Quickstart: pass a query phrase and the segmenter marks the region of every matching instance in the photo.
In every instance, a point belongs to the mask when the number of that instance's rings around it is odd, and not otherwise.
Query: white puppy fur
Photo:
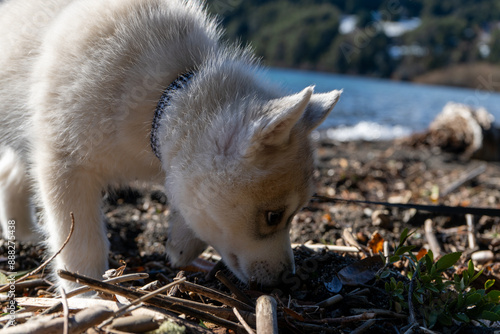
[[[33,216],[28,195],[30,188],[42,213],[40,224],[50,252],[57,251],[69,233],[70,211],[74,213],[76,224],[74,234],[66,247],[56,258],[55,269],[63,268],[98,278],[106,271],[109,246],[101,210],[102,192],[111,185],[125,184],[134,180],[164,182],[172,211],[169,220],[168,254],[173,265],[189,264],[209,243],[219,252],[230,269],[243,281],[254,279],[263,284],[277,283],[283,270],[293,270],[293,257],[288,233],[292,217],[308,200],[312,192],[313,157],[308,135],[329,113],[341,95],[339,91],[313,95],[313,86],[291,96],[284,96],[280,91],[259,79],[259,66],[248,50],[222,44],[216,23],[197,1],[162,0],[8,0],[0,3],[0,146],[0,218],[5,236],[8,220],[16,220],[17,239],[28,238]],[[174,92],[159,128],[161,162],[150,149],[151,126],[155,109],[163,90],[181,74],[192,69],[195,74],[188,86]]]

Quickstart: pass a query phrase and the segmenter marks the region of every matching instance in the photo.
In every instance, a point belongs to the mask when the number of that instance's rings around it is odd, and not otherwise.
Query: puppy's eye
[[[285,211],[267,211],[266,214],[266,221],[268,226],[274,226],[279,225],[282,220],[284,212]]]

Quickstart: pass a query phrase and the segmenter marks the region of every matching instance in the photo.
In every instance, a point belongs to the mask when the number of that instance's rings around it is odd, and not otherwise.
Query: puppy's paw
[[[176,210],[172,210],[169,219],[168,239],[166,245],[167,255],[172,265],[176,267],[188,265],[202,253],[207,246],[207,244],[195,236],[192,230],[188,227],[183,218]]]
[[[166,244],[167,254],[168,257],[172,266],[177,267],[184,266],[189,264],[201,254],[207,246],[204,242],[196,238],[191,239],[177,240],[171,240],[169,235],[169,239]]]

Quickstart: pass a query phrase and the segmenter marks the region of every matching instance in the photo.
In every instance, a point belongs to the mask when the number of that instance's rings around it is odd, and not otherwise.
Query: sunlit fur
[[[164,182],[171,207],[167,248],[172,265],[188,264],[209,244],[219,251],[230,268],[243,281],[254,279],[264,284],[277,283],[282,271],[294,269],[287,222],[271,228],[266,226],[265,212],[283,209],[288,217],[306,203],[312,191],[311,179],[313,158],[308,135],[329,113],[339,98],[340,91],[313,95],[313,86],[288,97],[259,78],[259,66],[248,49],[225,45],[219,41],[220,32],[215,21],[206,14],[202,4],[195,1],[167,0],[10,0],[0,3],[0,201],[0,218],[5,237],[8,220],[15,219],[20,239],[33,237],[28,234],[33,216],[28,195],[31,189],[35,203],[41,210],[40,226],[50,252],[57,251],[69,232],[71,211],[75,216],[75,231],[70,241],[55,261],[55,269],[63,268],[99,278],[107,267],[109,246],[100,208],[102,192],[110,186],[137,180]],[[196,75],[187,88],[175,92],[159,130],[161,163],[150,149],[149,139],[154,111],[163,90],[180,74],[193,69]]]

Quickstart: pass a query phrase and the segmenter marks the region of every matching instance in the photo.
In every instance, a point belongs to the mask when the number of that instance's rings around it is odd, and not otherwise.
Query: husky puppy
[[[222,43],[218,26],[199,2],[176,0],[7,0],[0,4],[0,217],[5,238],[30,239],[34,229],[32,204],[41,208],[40,228],[50,252],[56,252],[67,237],[71,226],[70,212],[74,212],[75,228],[69,243],[55,259],[54,269],[64,269],[99,278],[108,267],[109,246],[101,207],[102,193],[111,185],[125,184],[135,180],[164,182],[171,209],[167,249],[171,263],[176,266],[189,264],[209,243],[220,253],[228,267],[243,281],[253,279],[265,285],[277,283],[282,272],[295,269],[289,235],[291,218],[307,202],[312,192],[313,154],[308,134],[323,121],[339,99],[340,91],[314,95],[312,86],[289,96],[259,78],[259,65],[248,50]],[[68,289],[73,284],[61,282]]]

